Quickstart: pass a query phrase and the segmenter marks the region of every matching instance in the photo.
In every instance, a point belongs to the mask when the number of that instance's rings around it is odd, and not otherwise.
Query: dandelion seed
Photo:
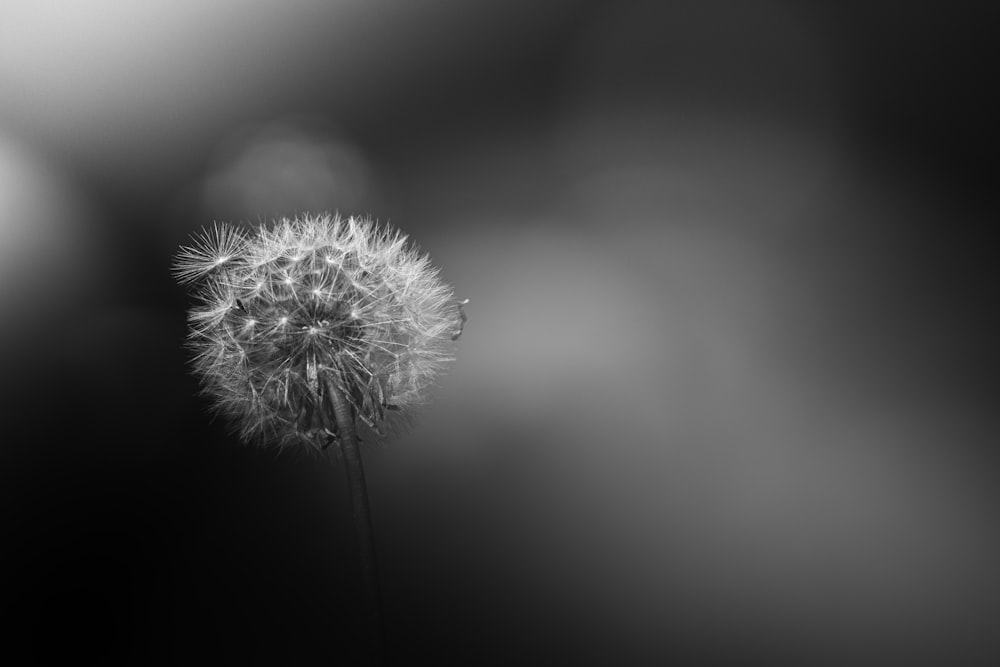
[[[223,224],[215,223],[212,228],[194,237],[192,245],[181,249],[176,257],[173,272],[177,280],[182,284],[192,283],[221,268],[245,251],[247,240],[243,232],[238,228]]]

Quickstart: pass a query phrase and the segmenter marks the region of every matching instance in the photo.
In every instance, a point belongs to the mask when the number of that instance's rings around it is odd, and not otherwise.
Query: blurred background
[[[414,433],[365,456],[382,572],[389,655],[398,665],[626,664],[994,664],[1000,657],[1000,541],[998,511],[996,263],[987,230],[996,216],[992,93],[997,48],[988,3],[684,0],[677,2],[246,1],[12,2],[0,6],[0,407],[7,650],[31,664],[90,659],[116,663],[366,664],[361,585],[341,471],[328,462],[244,447],[207,413],[182,349],[189,298],[169,277],[170,257],[194,232],[218,219],[253,223],[312,210],[371,215],[411,234],[470,305],[456,363]]]

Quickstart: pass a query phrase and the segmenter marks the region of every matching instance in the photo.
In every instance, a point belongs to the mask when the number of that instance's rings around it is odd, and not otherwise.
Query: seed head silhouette
[[[453,342],[460,334],[465,321],[462,305],[431,263],[401,232],[362,218],[325,214],[280,220],[248,232],[229,224],[218,224],[199,235],[176,255],[172,273],[181,284],[192,287],[197,303],[189,312],[189,346],[193,353],[193,366],[216,409],[230,418],[244,441],[285,447],[304,444],[319,450],[341,438],[344,421],[336,419],[338,410],[377,437],[405,422],[413,407],[426,402],[428,390],[453,357]]]

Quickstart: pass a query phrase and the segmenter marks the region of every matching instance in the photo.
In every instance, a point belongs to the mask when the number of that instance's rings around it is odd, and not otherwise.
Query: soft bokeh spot
[[[0,327],[0,349],[5,355],[13,351],[6,344],[13,340],[26,341],[56,324],[73,326],[88,304],[97,294],[98,286],[107,284],[108,259],[92,205],[76,185],[43,156],[0,132],[0,283],[0,309],[4,313]]]
[[[201,187],[200,218],[205,219],[260,222],[284,216],[293,217],[303,212],[342,211],[346,214],[364,214],[381,189],[371,164],[362,150],[328,123],[318,119],[285,119],[243,128],[231,134],[216,150],[211,171]]]

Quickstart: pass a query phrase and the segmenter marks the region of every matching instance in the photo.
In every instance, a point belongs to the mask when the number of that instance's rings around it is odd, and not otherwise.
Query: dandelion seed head
[[[410,244],[403,233],[363,218],[322,215],[280,219],[251,233],[219,223],[177,253],[173,273],[181,284],[192,285],[196,303],[189,313],[189,346],[193,353],[193,365],[216,408],[230,418],[245,440],[286,446],[301,443],[319,447],[327,434],[336,436],[336,423],[323,398],[321,379],[328,380],[344,395],[359,422],[377,436],[394,429],[417,406],[427,401],[428,390],[453,359],[454,343],[465,319],[462,306],[427,257]]]

